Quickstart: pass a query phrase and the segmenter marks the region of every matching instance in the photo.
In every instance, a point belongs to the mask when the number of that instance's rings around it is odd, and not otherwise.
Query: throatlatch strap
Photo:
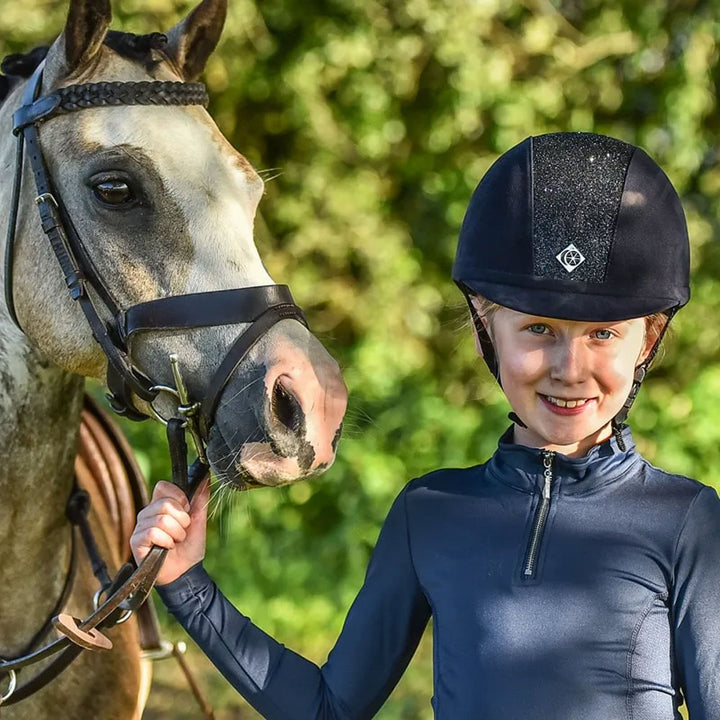
[[[4,280],[4,290],[6,307],[11,318],[15,325],[22,330],[16,313],[13,294],[14,250],[16,231],[19,208],[20,191],[22,183],[22,175],[24,148],[24,138],[21,134],[17,139],[15,171],[10,211],[6,236],[6,240],[4,264],[5,271]]]

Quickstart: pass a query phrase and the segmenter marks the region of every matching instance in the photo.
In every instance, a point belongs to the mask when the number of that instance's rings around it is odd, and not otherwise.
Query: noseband
[[[233,372],[255,344],[274,324],[284,319],[294,319],[307,326],[303,311],[295,304],[287,285],[272,285],[196,293],[162,298],[121,309],[96,269],[50,176],[39,142],[39,125],[50,118],[88,108],[124,105],[208,105],[208,96],[203,84],[178,82],[107,82],[67,86],[40,97],[43,63],[32,75],[24,91],[22,105],[13,115],[13,132],[18,138],[14,184],[5,255],[5,300],[11,319],[20,327],[14,306],[13,287],[14,246],[22,178],[24,143],[27,149],[37,192],[35,200],[43,229],[60,266],[71,298],[79,303],[88,323],[108,362],[107,376],[108,398],[114,411],[136,421],[147,418],[134,407],[132,395],[151,404],[162,390],[174,390],[151,379],[133,362],[129,347],[133,334],[155,330],[173,330],[237,324],[248,325],[231,347],[210,381],[205,398],[194,404],[200,415],[199,431],[205,439],[213,421],[220,397]],[[105,308],[104,314],[98,312],[98,302]]]

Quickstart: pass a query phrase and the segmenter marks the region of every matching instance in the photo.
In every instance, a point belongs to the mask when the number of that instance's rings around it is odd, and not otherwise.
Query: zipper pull
[[[544,471],[543,470],[544,479],[542,495],[545,500],[550,500],[553,476],[553,472],[552,467],[555,453],[552,451],[543,451],[542,455]]]

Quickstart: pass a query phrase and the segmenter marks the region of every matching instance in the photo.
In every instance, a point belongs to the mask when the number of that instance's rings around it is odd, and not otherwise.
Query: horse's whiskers
[[[241,395],[246,391],[254,384],[264,379],[261,377],[257,377],[249,382],[234,394],[226,398],[221,398],[220,402],[218,405],[218,410],[227,405]],[[248,407],[247,411],[251,411],[253,409]]]
[[[267,168],[269,169],[257,170],[258,173],[265,183],[270,182],[285,173],[281,168]]]

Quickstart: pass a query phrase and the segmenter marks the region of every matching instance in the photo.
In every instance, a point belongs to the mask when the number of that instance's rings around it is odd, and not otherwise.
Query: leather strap
[[[19,208],[20,191],[22,183],[22,175],[24,148],[24,136],[17,137],[15,171],[11,201],[10,214],[7,227],[4,265],[5,269],[4,286],[5,303],[9,314],[16,326],[22,330],[16,312],[13,294],[14,250],[16,231]]]
[[[189,486],[187,462],[187,445],[185,439],[184,421],[179,418],[171,418],[167,424],[166,431],[170,453],[171,466],[173,481],[185,494],[189,499],[193,496]]]
[[[269,285],[189,294],[158,299],[138,304],[122,312],[117,322],[123,339],[127,340],[135,333],[140,331],[179,329],[248,323],[252,322],[270,307],[283,304],[294,305],[294,301],[287,285]]]
[[[26,128],[54,116],[92,107],[128,105],[198,105],[207,106],[209,100],[205,87],[202,83],[190,83],[171,81],[146,81],[138,82],[124,81],[81,84],[72,85],[60,88],[31,102],[26,102],[13,114],[13,132],[17,135]]]
[[[236,341],[230,349],[212,379],[210,383],[200,409],[201,430],[206,437],[215,415],[222,393],[232,374],[256,343],[274,324],[284,319],[294,319],[306,324],[304,316],[296,305],[278,305],[270,308],[258,317],[253,323]]]

